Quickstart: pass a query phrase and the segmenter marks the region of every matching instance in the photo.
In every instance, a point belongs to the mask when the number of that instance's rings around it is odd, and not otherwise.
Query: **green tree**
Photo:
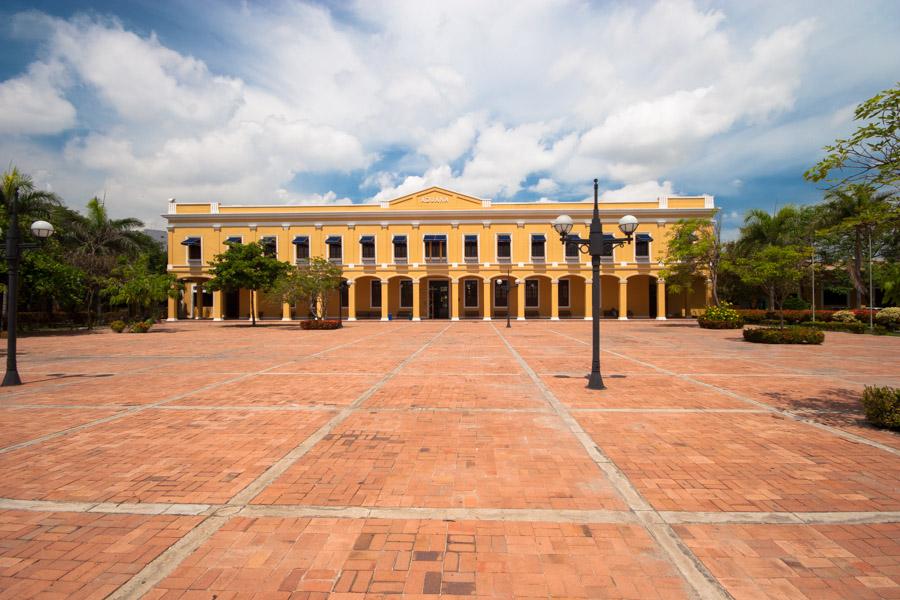
[[[811,254],[811,248],[797,245],[788,245],[784,246],[768,245],[754,250],[747,255],[738,257],[729,262],[728,268],[732,270],[748,285],[757,286],[767,293],[774,302],[774,307],[779,311],[782,327],[784,326],[783,313],[784,300],[799,289],[799,281],[802,276]]]
[[[890,188],[897,189],[900,184],[900,83],[892,88],[882,91],[856,107],[854,120],[864,122],[849,138],[836,140],[834,144],[825,146],[826,156],[803,175],[807,180],[815,182],[826,181],[831,189],[851,184],[862,184],[877,188]]]
[[[820,206],[820,217],[817,237],[835,263],[845,267],[856,295],[856,307],[861,304],[860,299],[868,294],[868,284],[863,273],[870,235],[873,243],[873,257],[878,260],[889,258],[896,252],[897,240],[900,235],[900,208],[897,197],[887,192],[880,192],[871,186],[861,185],[851,185],[844,188],[832,190],[827,193],[825,203]]]
[[[151,257],[147,254],[143,254],[134,259],[123,257],[119,259],[119,265],[112,270],[112,276],[107,278],[100,292],[112,305],[123,305],[128,307],[130,316],[147,317],[150,308],[163,302],[169,297],[177,297],[179,292],[176,285],[176,277],[172,274],[155,272],[151,266]]]
[[[254,242],[246,244],[229,244],[227,250],[223,253],[216,255],[210,263],[210,273],[212,277],[204,287],[211,290],[235,291],[241,289],[248,289],[252,292],[271,289],[282,274],[289,268],[287,264],[265,254],[261,244]],[[256,325],[254,300],[251,292],[251,312],[252,326]]]
[[[710,279],[714,304],[718,306],[720,302],[718,292],[719,274],[722,257],[722,245],[719,222],[709,219],[680,219],[675,225],[669,235],[667,256],[665,257],[660,275],[665,279],[670,289],[676,293],[690,290],[698,274],[706,274]]]
[[[274,286],[274,291],[285,303],[296,304],[303,301],[308,302],[310,314],[317,320],[324,319],[327,314],[327,302],[328,292],[338,288],[342,280],[342,270],[340,266],[334,264],[322,257],[313,257],[307,265],[289,267],[276,282]]]
[[[3,174],[2,184],[0,184],[0,202],[2,202],[2,218],[0,234],[5,239],[8,222],[8,210],[10,201],[18,189],[18,212],[20,226],[22,233],[29,231],[32,222],[39,219],[49,219],[54,208],[61,205],[61,201],[54,193],[37,189],[31,177],[26,174],[21,173],[14,167]]]
[[[51,315],[55,306],[67,312],[74,313],[79,309],[84,299],[86,285],[84,272],[62,260],[57,252],[39,251],[32,251],[24,254],[22,259],[21,270],[23,296],[19,299],[27,305],[41,307]]]

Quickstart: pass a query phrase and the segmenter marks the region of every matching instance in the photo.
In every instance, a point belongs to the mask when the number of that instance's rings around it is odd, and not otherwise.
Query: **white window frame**
[[[528,300],[527,287],[526,288],[524,296],[525,298],[525,304],[524,308],[529,309],[539,309],[541,305],[541,288],[539,279],[525,279],[522,285],[527,286],[528,284],[530,282],[536,282],[537,286],[537,305],[529,305]]]
[[[423,234],[422,237],[421,245],[423,261],[426,264],[449,264],[449,236],[445,233],[431,233],[429,234]],[[424,238],[426,235],[443,236],[445,245],[445,256],[441,259],[429,258],[426,254],[425,247],[426,249],[426,242]]]
[[[294,238],[299,237],[307,237],[307,252],[308,256],[305,258],[299,258],[297,255],[297,251],[299,247],[299,244],[295,244],[291,239],[291,243],[294,248],[294,260],[295,264],[308,264],[312,255],[311,240],[311,236],[299,234],[295,234]]]
[[[190,258],[190,254],[191,246],[184,245],[185,251],[185,256],[186,264],[191,265],[197,265],[202,264],[203,260],[203,239],[202,235],[186,235],[182,241],[185,241],[191,238],[198,238],[200,241],[199,249],[200,247],[200,258],[196,259]]]
[[[648,250],[646,258],[642,257],[639,258],[637,254],[637,234],[645,234],[649,236],[650,234],[646,232],[637,232],[637,230],[634,234],[635,243],[633,244],[634,250],[633,249],[634,261],[636,263],[649,263],[653,252],[652,246],[653,242],[652,236],[650,236],[651,239],[647,242]]]
[[[559,308],[571,308],[571,298],[572,294],[571,279],[559,279],[557,285],[557,293],[559,305]],[[559,286],[563,284],[564,282],[568,288],[568,303],[564,305],[559,300]]]
[[[408,264],[409,260],[410,240],[411,235],[407,234],[392,234],[391,241],[391,252],[392,260],[394,264]],[[407,257],[399,259],[403,262],[398,263],[398,259],[395,254],[396,246],[394,239],[397,236],[404,236],[406,239],[406,251]]]
[[[545,263],[547,259],[547,238],[546,234],[538,233],[529,233],[529,249],[530,261],[533,263],[537,262],[540,263]],[[544,255],[541,257],[536,257],[531,254],[533,247],[534,242],[533,237],[537,235],[543,235],[545,239],[544,240]]]
[[[513,239],[513,234],[504,232],[497,232],[495,235],[495,256],[497,263],[511,263],[514,254]],[[499,254],[499,235],[507,235],[510,239],[509,243],[510,249],[509,257],[501,257]]]
[[[333,258],[330,255],[330,247],[332,245],[325,242],[326,250],[326,259],[333,264],[345,264],[345,259],[346,257],[344,252],[345,248],[343,242],[343,235],[339,234],[327,234],[323,237],[326,240],[331,237],[339,237],[341,241],[340,245],[341,249],[341,253],[340,262],[335,263]]]
[[[384,285],[380,279],[374,278],[370,280],[370,300],[369,304],[370,308],[382,308],[384,299],[383,287]],[[376,306],[374,303],[374,292],[376,283],[378,284],[379,294],[379,305]]]
[[[410,304],[407,305],[403,304],[403,298],[402,287],[405,282],[409,282],[409,286],[415,286],[414,282],[410,279],[400,279],[398,283],[398,292],[399,298],[398,307],[402,309],[409,309],[413,308],[414,289],[411,294],[410,299]]]
[[[509,299],[510,292],[512,291],[513,287],[512,285],[509,285],[509,279],[504,277],[498,277],[493,280],[491,286],[496,285],[497,281],[505,282],[508,284],[507,295],[507,305],[496,305],[497,297],[496,290],[492,295],[492,308],[504,308],[509,310],[510,306]]]
[[[374,264],[378,262],[377,234],[361,234],[358,241],[360,262],[362,264]],[[370,236],[374,238],[373,243],[374,254],[375,254],[374,258],[364,258],[362,250],[363,249],[362,240],[363,237],[367,237]]]
[[[571,263],[581,263],[581,254],[579,246],[576,243],[574,246],[576,251],[575,255],[571,256],[567,254],[567,244],[563,244],[563,253],[564,261]]]
[[[481,255],[480,252],[480,234],[467,234],[463,233],[462,256],[462,262],[467,263],[479,263]],[[465,238],[473,235],[476,239],[476,256],[473,258],[466,257],[465,252]]]
[[[463,307],[466,309],[474,309],[479,308],[480,304],[480,294],[479,287],[483,287],[481,281],[474,279],[463,279],[463,288],[462,292],[463,300]],[[474,283],[476,288],[475,297],[476,295],[476,301],[475,305],[466,304],[466,295],[465,286],[469,284],[470,282]]]

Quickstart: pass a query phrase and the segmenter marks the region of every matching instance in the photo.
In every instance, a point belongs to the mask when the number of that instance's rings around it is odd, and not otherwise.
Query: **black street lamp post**
[[[8,213],[9,221],[6,242],[6,256],[8,264],[7,301],[7,364],[5,376],[0,386],[4,387],[9,386],[21,385],[21,380],[17,370],[17,314],[18,272],[21,254],[22,250],[38,247],[38,243],[25,243],[19,241],[18,208],[19,191],[17,187],[8,202]],[[38,220],[31,225],[31,233],[41,241],[53,234],[53,226],[46,221]]]
[[[593,213],[589,230],[589,238],[586,240],[571,232],[574,222],[569,215],[561,215],[552,222],[554,228],[560,236],[562,245],[575,244],[582,253],[591,255],[592,269],[592,365],[587,387],[591,389],[601,390],[605,389],[600,370],[600,362],[599,358],[600,346],[599,328],[601,313],[600,267],[604,246],[611,249],[632,242],[633,234],[639,222],[633,215],[625,215],[619,220],[618,227],[626,237],[604,239],[599,213],[598,198],[598,180],[594,179],[594,198]]]
[[[513,289],[517,288],[519,284],[517,283],[514,284],[511,277],[511,264],[509,264],[507,270],[507,303],[506,318],[506,328],[511,328],[510,320],[511,306],[510,297]]]

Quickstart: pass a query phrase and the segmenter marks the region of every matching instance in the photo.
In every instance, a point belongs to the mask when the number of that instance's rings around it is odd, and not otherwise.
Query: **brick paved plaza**
[[[590,324],[584,321],[477,322],[355,322],[336,332],[301,331],[296,325],[180,322],[158,326],[147,335],[85,334],[21,339],[20,370],[25,386],[0,389],[0,598],[360,598],[404,597],[593,598],[900,598],[900,436],[863,425],[857,402],[864,384],[900,385],[900,338],[829,333],[820,348],[745,344],[735,332],[702,330],[688,322],[604,322],[602,360],[608,391],[584,389],[590,358]]]

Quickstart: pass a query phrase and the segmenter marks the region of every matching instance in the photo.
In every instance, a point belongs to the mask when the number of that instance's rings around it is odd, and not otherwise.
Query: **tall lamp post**
[[[21,385],[21,380],[17,370],[17,314],[18,272],[21,254],[22,250],[38,247],[38,243],[19,241],[18,209],[19,192],[17,187],[8,203],[8,213],[9,221],[6,242],[6,254],[8,265],[8,275],[7,292],[8,296],[7,347],[7,363],[5,376],[0,386],[4,387],[9,386]],[[31,226],[31,233],[41,241],[47,238],[54,232],[51,224],[42,220],[34,222]]]
[[[605,389],[601,374],[599,357],[600,347],[599,329],[601,312],[600,265],[604,247],[618,247],[633,241],[633,235],[638,225],[638,219],[631,215],[625,215],[618,222],[619,229],[626,237],[605,240],[599,215],[598,196],[598,180],[594,178],[594,199],[593,212],[587,241],[576,234],[570,234],[574,223],[569,215],[560,215],[551,223],[560,236],[563,245],[572,244],[576,245],[580,252],[591,256],[592,268],[592,365],[587,387],[591,389],[601,390]]]
[[[517,288],[519,284],[517,283],[513,283],[511,276],[511,264],[509,264],[507,268],[507,299],[506,322],[506,328],[511,328],[510,319],[511,306],[510,297],[513,289]]]

